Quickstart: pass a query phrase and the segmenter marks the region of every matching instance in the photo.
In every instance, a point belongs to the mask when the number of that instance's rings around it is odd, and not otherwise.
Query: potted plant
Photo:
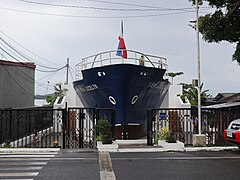
[[[162,128],[161,128],[159,132],[159,136],[160,140],[164,140],[169,143],[176,143],[176,138],[173,132],[172,132],[168,129],[170,128],[164,127]]]
[[[111,126],[108,120],[104,119],[101,119],[97,121],[96,128],[96,133],[97,137],[96,140],[98,141],[102,141],[102,144],[112,144],[113,141],[112,136],[111,130]]]
[[[184,143],[177,141],[176,138],[175,134],[168,128],[166,127],[164,127],[159,130],[159,138],[160,140],[158,141],[158,145],[162,146],[165,150],[166,149],[170,151],[179,150],[184,150]]]

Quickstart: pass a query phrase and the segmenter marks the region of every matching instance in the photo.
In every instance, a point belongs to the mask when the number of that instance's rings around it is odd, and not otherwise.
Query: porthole
[[[104,72],[98,72],[98,76],[101,77],[101,76],[105,76],[107,74]]]
[[[147,74],[147,72],[143,71],[139,73],[141,74],[139,75],[146,76]]]
[[[111,96],[109,96],[109,101],[114,105],[116,105],[116,100]]]
[[[135,104],[137,102],[138,98],[138,96],[136,95],[132,98],[131,103],[131,104]]]

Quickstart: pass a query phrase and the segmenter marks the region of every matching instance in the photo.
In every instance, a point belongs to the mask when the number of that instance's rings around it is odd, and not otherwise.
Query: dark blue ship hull
[[[74,87],[80,99],[85,107],[113,108],[116,109],[116,124],[123,126],[134,125],[140,125],[144,130],[146,127],[147,109],[152,108],[159,108],[168,90],[169,84],[170,84],[168,80],[164,80],[163,76],[166,70],[164,69],[141,66],[129,64],[117,64],[87,69],[82,71],[83,79],[74,82]]]

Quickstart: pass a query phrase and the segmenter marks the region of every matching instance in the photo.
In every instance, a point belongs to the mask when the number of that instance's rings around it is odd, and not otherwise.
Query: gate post
[[[115,140],[115,120],[116,114],[115,109],[112,109],[111,112],[112,112],[111,115],[112,115],[111,120],[111,131],[113,140]]]
[[[147,145],[149,146],[153,146],[153,142],[152,131],[152,110],[147,110]]]
[[[63,136],[62,135],[63,140],[62,138],[63,146],[62,144],[64,150],[66,147],[66,132],[67,134],[66,130],[67,118],[67,108],[66,108],[62,110],[62,130]]]
[[[86,126],[86,123],[84,123],[85,121],[84,122],[85,117],[84,110],[86,111],[88,110],[84,108],[80,108],[79,111],[78,118],[79,124],[78,122],[79,134],[79,148],[83,148],[84,146],[84,126]]]

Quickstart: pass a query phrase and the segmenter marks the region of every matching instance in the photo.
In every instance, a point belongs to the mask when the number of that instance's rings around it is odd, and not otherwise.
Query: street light
[[[200,85],[201,87],[200,70],[200,51],[199,34],[199,17],[198,0],[195,0],[196,10],[196,27],[197,43],[197,66],[198,82],[198,89],[197,87],[198,91],[198,133],[200,136],[201,132],[201,92]]]

